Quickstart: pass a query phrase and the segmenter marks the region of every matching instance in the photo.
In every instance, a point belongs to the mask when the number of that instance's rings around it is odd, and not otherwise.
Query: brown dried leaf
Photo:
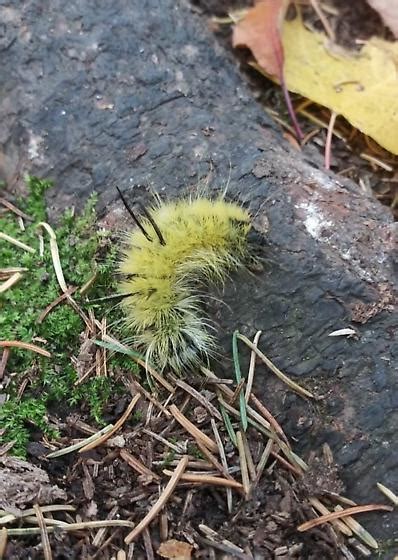
[[[193,547],[189,544],[184,542],[173,539],[168,540],[164,542],[162,542],[157,552],[161,556],[168,559],[181,560],[191,560],[191,556]]]
[[[258,0],[255,6],[247,11],[246,15],[241,19],[235,27],[233,33],[233,47],[243,46],[250,49],[259,65],[269,74],[281,80],[282,76],[284,54],[281,39],[281,26],[288,3],[286,0]]]

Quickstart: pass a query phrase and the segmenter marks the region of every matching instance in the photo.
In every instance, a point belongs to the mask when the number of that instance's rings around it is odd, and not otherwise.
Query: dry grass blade
[[[250,396],[250,400],[257,409],[263,416],[276,433],[285,441],[286,445],[290,446],[288,439],[280,425],[274,417],[268,410],[259,400],[253,393]]]
[[[314,519],[304,523],[297,527],[298,532],[303,532],[328,522],[338,519],[353,515],[359,513],[379,510],[386,511],[393,511],[394,508],[389,506],[374,504],[367,504],[369,505],[356,506],[345,509],[324,515],[316,519]]]
[[[211,424],[214,436],[217,444],[222,466],[225,472],[228,472],[228,464],[227,462],[224,447],[216,423],[212,417]],[[232,511],[232,493],[230,489],[226,489],[227,501],[227,508],[229,513],[233,512]]]
[[[126,527],[131,528],[135,526],[133,522],[125,520],[107,520],[89,521],[77,523],[66,523],[62,525],[46,527],[48,533],[56,531],[61,532],[65,531],[70,532],[79,531],[87,529],[94,529],[104,527]],[[24,536],[40,534],[41,532],[40,528],[34,527],[24,528],[8,529],[8,536]],[[44,517],[45,523],[47,521]]]
[[[310,498],[309,501],[312,506],[316,511],[322,515],[326,515],[332,513],[328,509],[319,499],[315,498]],[[331,522],[334,528],[350,538],[352,536],[352,532],[350,528],[343,522],[339,520],[336,520]]]
[[[252,350],[251,352],[249,369],[247,378],[245,396],[246,403],[248,403],[250,398],[251,393],[254,379],[254,375],[256,358],[256,353]],[[262,331],[258,331],[255,336],[253,340],[253,345],[257,348]]]
[[[46,457],[47,459],[51,458],[55,458],[64,455],[78,450],[90,443],[102,437],[102,435],[108,432],[114,428],[113,424],[110,424],[105,427],[88,438],[82,441],[72,445],[65,448],[60,449],[50,453]]]
[[[41,536],[44,560],[52,560],[53,556],[52,555],[47,529],[43,515],[43,514],[38,504],[35,504],[33,507],[36,515],[38,524],[41,532]]]
[[[237,481],[210,475],[202,474],[187,473],[181,475],[180,480],[184,482],[189,482],[203,485],[218,486],[227,487],[242,491],[244,491],[243,485]],[[166,469],[162,472],[168,476],[172,476],[173,472]]]
[[[333,43],[337,42],[336,41],[335,34],[331,26],[330,25],[328,20],[324,13],[323,14],[322,8],[318,2],[318,0],[310,0],[310,3],[312,7],[318,16],[330,41]]]
[[[239,394],[240,421],[243,429],[243,431],[246,431],[248,427],[247,410],[247,405],[244,393],[243,392],[243,386],[246,380],[242,379],[240,364],[237,339],[238,341],[238,331],[234,331],[232,341],[232,347],[234,367],[235,376],[237,385],[236,392],[233,397],[232,404]]]
[[[22,273],[16,271],[13,275],[0,286],[0,293],[3,293],[14,285],[23,277]]]
[[[247,465],[250,478],[252,482],[256,479],[256,469],[254,463],[253,458],[248,439],[246,433],[242,432],[241,435],[244,448]]]
[[[332,111],[331,114],[329,124],[327,131],[327,135],[326,139],[325,146],[324,165],[326,170],[330,170],[331,162],[331,150],[333,130],[337,116],[336,112]]]
[[[248,500],[250,496],[251,491],[251,487],[248,470],[246,455],[242,437],[242,434],[239,430],[236,435],[237,435],[237,445],[239,454],[240,470],[241,470],[242,484],[246,500]]]
[[[157,501],[152,507],[148,513],[136,527],[125,537],[124,542],[128,544],[135,540],[141,533],[152,521],[165,505],[171,496],[187,466],[188,462],[188,456],[184,455],[181,459],[167,485]]]
[[[29,350],[46,357],[50,358],[51,356],[50,352],[37,346],[30,343],[27,343],[19,341],[9,341],[5,340],[7,341],[0,341],[0,347],[4,348],[8,348],[12,347],[17,348]]]
[[[25,267],[8,267],[6,268],[1,268],[0,271],[0,280],[5,280],[7,279],[14,274],[18,272],[23,273],[23,272],[27,272],[29,269]]]
[[[4,526],[0,531],[0,560],[4,559],[7,546],[8,535],[7,530]]]
[[[350,516],[344,518],[344,522],[349,528],[352,532],[356,534],[359,539],[363,541],[366,545],[373,549],[378,549],[378,543],[370,533],[359,523],[355,519]],[[345,511],[341,506],[337,505],[335,508],[336,511]]]
[[[245,343],[248,347],[254,351],[257,355],[277,377],[290,387],[294,391],[301,395],[306,397],[315,399],[316,397],[309,391],[299,385],[292,380],[287,376],[280,370],[245,336],[239,333],[238,333],[237,337]]]
[[[150,430],[146,428],[143,428],[143,433],[145,433],[149,435],[159,441],[171,449],[172,449],[177,453],[184,453],[186,447],[181,444],[177,443],[174,443],[176,444],[170,442],[159,434],[155,433]]]
[[[218,470],[221,475],[232,480],[233,480],[233,476],[229,475],[228,470],[223,467],[218,461],[216,457],[208,450],[206,446],[204,446],[201,442],[197,441],[197,446],[198,444],[199,449],[202,453],[208,460],[211,465],[217,470]]]
[[[3,378],[4,374],[8,361],[10,354],[10,349],[6,347],[3,351],[0,363],[0,380]]]
[[[0,232],[0,239],[2,239],[26,251],[27,252],[32,253],[32,254],[36,252],[35,249],[16,239],[2,232]]]
[[[230,417],[227,412],[226,408],[222,405],[223,400],[220,394],[220,391],[217,391],[217,395],[219,400],[220,408],[224,424],[228,434],[231,441],[236,448],[237,444],[237,441],[235,432]]]
[[[363,152],[360,155],[360,157],[389,172],[393,172],[394,168],[386,163],[375,157],[367,153]]]
[[[49,235],[50,241],[50,250],[52,258],[54,268],[58,282],[62,292],[66,293],[68,289],[66,285],[64,277],[60,260],[58,247],[55,233],[51,226],[45,222],[39,222],[36,228],[42,228],[46,230]]]
[[[127,420],[131,414],[134,408],[141,397],[138,393],[132,399],[122,416],[117,421],[113,426],[112,429],[103,434],[98,438],[79,449],[79,454],[87,451],[93,449],[102,444],[110,438],[115,433],[120,429]]]
[[[157,481],[158,483],[161,480],[159,476],[148,468],[135,457],[125,449],[120,450],[120,455],[124,461],[140,474]]]
[[[205,445],[210,451],[215,452],[218,450],[217,444],[210,438],[200,430],[191,422],[187,419],[185,415],[180,412],[176,405],[170,405],[170,411],[179,424],[183,426],[185,430],[191,434],[195,439],[197,441],[199,441]]]
[[[211,547],[222,551],[227,553],[227,558],[241,558],[245,560],[250,560],[252,557],[251,553],[250,556],[244,553],[243,549],[237,546],[233,543],[227,539],[223,539],[218,533],[209,527],[204,524],[199,524],[199,529],[206,535],[206,539],[198,535],[194,536],[199,540]]]
[[[377,483],[377,487],[392,503],[396,506],[398,506],[398,496],[385,486],[381,483]]]
[[[152,543],[152,541],[148,527],[145,527],[142,532],[142,536],[144,544],[146,555],[146,560],[154,560],[154,553]]]
[[[17,515],[9,513],[2,515],[2,511],[0,511],[0,525],[5,525],[11,523],[15,521],[35,514],[35,510],[32,508],[22,511]],[[53,504],[55,505],[41,506],[42,513],[54,512],[59,511],[68,511],[72,512],[76,511],[76,507],[69,505],[59,505]]]
[[[272,450],[274,443],[272,439],[269,439],[260,458],[257,468],[256,473],[256,479],[254,484],[256,485],[258,484],[260,480],[266,465],[272,452]]]
[[[107,530],[108,529],[103,527],[99,529],[92,542],[93,547],[99,548],[101,545],[104,540]],[[110,511],[107,516],[107,520],[112,519],[117,515],[119,508],[116,504]]]

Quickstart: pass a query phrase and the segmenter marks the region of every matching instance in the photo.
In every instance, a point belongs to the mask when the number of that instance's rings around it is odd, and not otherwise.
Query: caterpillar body
[[[131,340],[136,347],[144,350],[147,362],[153,364],[162,370],[167,367],[179,373],[197,366],[206,358],[213,354],[216,345],[214,336],[209,332],[211,325],[209,320],[203,317],[201,287],[205,283],[223,283],[229,272],[241,266],[247,251],[247,235],[250,229],[250,214],[236,203],[227,202],[222,198],[213,200],[200,196],[196,198],[160,204],[145,212],[139,221],[133,216],[138,227],[131,232],[119,268],[122,278],[119,291],[124,297],[121,304],[124,309],[127,327],[132,334]]]

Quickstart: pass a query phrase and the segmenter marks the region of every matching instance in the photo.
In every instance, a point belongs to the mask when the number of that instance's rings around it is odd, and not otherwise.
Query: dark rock
[[[0,67],[1,97],[0,101],[1,131],[0,171],[12,190],[22,188],[20,179],[25,171],[53,179],[58,187],[48,193],[54,216],[67,205],[80,204],[94,190],[99,193],[102,212],[116,201],[116,183],[131,201],[151,202],[149,186],[168,199],[196,190],[199,182],[209,178],[209,192],[222,190],[228,182],[228,197],[242,201],[256,218],[267,215],[270,226],[267,236],[260,227],[253,250],[264,260],[264,271],[256,277],[241,273],[224,289],[222,310],[212,305],[211,314],[216,317],[220,341],[225,349],[225,369],[230,373],[230,335],[237,328],[251,336],[260,328],[263,332],[259,347],[280,367],[332,400],[339,399],[338,409],[327,419],[317,407],[312,410],[313,422],[304,423],[297,451],[306,454],[315,442],[333,441],[336,460],[349,468],[343,471],[348,493],[360,502],[380,501],[375,485],[378,480],[396,490],[397,406],[398,316],[393,298],[397,285],[394,227],[390,212],[352,182],[322,172],[319,156],[306,146],[302,154],[291,149],[251,95],[230,56],[221,49],[198,16],[183,2],[147,0],[110,2],[97,0],[35,3],[5,0],[0,7],[1,18],[8,30],[0,34],[0,49],[7,49]],[[310,410],[301,398],[286,399],[287,389],[260,365],[256,372],[257,391],[288,433],[298,429],[290,410],[307,419]],[[366,526],[378,539],[389,538],[398,530],[398,518],[390,516],[384,525],[375,514]],[[361,303],[357,341],[327,337],[331,331],[351,325],[354,306]],[[147,147],[136,157],[130,157],[138,144]],[[386,290],[392,299],[386,308]],[[243,365],[249,356],[242,349]]]

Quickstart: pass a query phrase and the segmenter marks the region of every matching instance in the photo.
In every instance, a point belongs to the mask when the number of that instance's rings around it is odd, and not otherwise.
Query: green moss
[[[53,433],[47,421],[48,412],[60,402],[65,413],[72,407],[89,408],[92,419],[102,425],[102,411],[111,395],[115,393],[115,381],[110,378],[94,377],[82,385],[74,386],[78,377],[70,357],[78,355],[81,342],[79,336],[86,329],[83,320],[70,305],[63,302],[58,305],[39,323],[38,319],[43,310],[61,294],[54,270],[47,231],[39,229],[44,241],[44,254],[40,256],[37,223],[46,220],[45,191],[51,186],[50,182],[31,177],[27,180],[30,196],[17,202],[18,207],[32,217],[32,223],[26,222],[26,230],[22,232],[14,215],[10,213],[0,214],[0,230],[35,249],[35,253],[30,253],[18,248],[6,241],[0,240],[0,267],[22,267],[27,269],[20,281],[0,296],[0,327],[1,339],[32,342],[45,347],[52,354],[51,358],[44,358],[25,350],[12,350],[6,371],[15,373],[12,383],[7,388],[9,399],[0,409],[0,425],[4,430],[0,442],[15,440],[13,451],[22,456],[31,434],[31,427],[35,426],[48,435]],[[96,274],[95,284],[90,290],[90,298],[96,298],[113,293],[115,289],[113,271],[116,251],[110,247],[110,234],[96,228],[95,197],[92,196],[79,216],[67,209],[55,231],[62,268],[67,286],[81,287]],[[117,310],[106,304],[95,307],[95,316],[100,319],[107,312],[108,324],[118,320]],[[109,369],[128,365],[128,370],[137,373],[137,367],[124,356],[114,356],[108,365]],[[87,302],[77,291],[72,295],[80,307],[87,313]],[[21,399],[16,396],[22,380],[26,375],[29,380]],[[35,337],[47,342],[35,341]]]

